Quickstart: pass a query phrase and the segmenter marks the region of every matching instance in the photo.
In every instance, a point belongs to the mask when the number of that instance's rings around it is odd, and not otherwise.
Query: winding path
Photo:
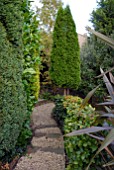
[[[55,106],[54,103],[46,103],[48,104],[43,104],[36,107],[35,107],[32,115],[32,119],[33,125],[32,127],[34,134],[33,138],[31,142],[31,148],[29,148],[29,151],[27,151],[31,153],[27,155],[22,157],[15,168],[15,170],[65,170],[65,162],[64,147],[63,138],[60,130],[57,125],[55,121],[51,116],[52,110],[54,107]]]

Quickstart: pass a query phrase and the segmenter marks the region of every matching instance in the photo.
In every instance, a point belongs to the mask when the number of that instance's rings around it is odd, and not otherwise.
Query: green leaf
[[[113,128],[111,127],[89,127],[91,128],[80,129],[82,130],[77,130],[65,135],[66,136],[74,136],[77,135],[75,136],[85,134],[99,132],[97,131],[109,130]]]
[[[101,67],[100,70],[103,75],[103,79],[107,88],[108,91],[112,100],[110,101],[98,104],[99,105],[114,105],[114,89],[112,85],[106,75],[105,75],[103,70],[102,69]]]
[[[89,27],[86,27],[86,29],[101,39],[105,42],[111,47],[114,49],[114,40],[113,40],[110,38],[109,38],[106,36],[100,33],[93,30]]]
[[[83,109],[86,105],[95,92],[99,87],[99,84],[98,86],[88,93],[87,95],[83,100],[79,110]]]
[[[85,169],[88,170],[96,155],[97,155],[111,143],[112,143],[112,142],[114,139],[114,127],[107,136],[103,142],[101,146],[98,150],[97,152],[91,160],[87,168]]]
[[[36,74],[36,71],[32,68],[28,68],[24,70],[23,73],[24,74],[28,73],[31,74]]]
[[[105,74],[104,74],[103,79],[107,88],[108,91],[111,97],[113,102],[114,102],[114,91],[112,86],[109,80]],[[102,68],[100,68],[101,73],[105,73],[104,72]]]
[[[99,149],[96,154],[96,155],[100,153],[98,152],[100,152],[105,148],[111,143],[112,143],[112,142],[114,139],[114,127],[107,136]]]
[[[111,83],[113,83],[114,85],[114,77],[110,71],[109,74],[109,75]]]

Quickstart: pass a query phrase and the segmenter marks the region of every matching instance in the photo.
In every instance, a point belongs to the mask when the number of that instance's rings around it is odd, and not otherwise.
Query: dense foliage
[[[53,115],[54,117],[61,126],[63,132],[66,134],[73,131],[73,130],[77,130],[83,128],[97,125],[97,123],[96,121],[98,116],[95,110],[92,106],[88,104],[85,108],[80,111],[79,110],[80,106],[82,102],[82,99],[78,97],[68,96],[64,97],[57,97],[55,101],[56,105],[55,110],[54,108]],[[98,147],[98,142],[94,139],[86,135],[80,135],[82,136],[66,137],[65,138],[65,148],[68,158],[69,162],[67,168],[65,169],[72,170],[80,170],[85,169],[89,162],[91,158],[94,154]],[[96,165],[100,163],[98,158],[96,158]],[[94,166],[93,164],[91,168],[93,170],[97,169]]]
[[[39,90],[40,86],[39,83],[39,66],[40,62],[39,53],[39,37],[38,22],[36,18],[35,14],[30,8],[30,2],[27,7],[25,2],[24,13],[24,22],[23,35],[24,53],[24,66],[23,79],[23,83],[24,83],[27,94],[27,100],[28,106],[30,110],[32,109],[35,103],[38,99]]]
[[[98,31],[103,34],[108,36],[109,37],[114,38],[114,29],[113,31],[114,25],[114,1],[112,0],[101,0],[97,2],[98,6],[96,10],[93,10],[92,14],[91,15],[91,21],[95,30]],[[99,68],[100,66],[104,69],[107,69],[113,67],[114,63],[114,57],[113,59],[114,51],[114,50],[99,39],[94,38],[95,47],[94,45],[94,47],[97,55],[96,57],[96,61],[97,65],[99,64]],[[96,65],[96,70],[98,67],[98,65],[97,67]],[[91,36],[92,38],[92,35]]]
[[[22,2],[19,0],[15,0],[15,2],[7,0],[8,1],[1,0],[0,3],[0,158],[1,158],[6,154],[7,154],[14,149],[25,118],[27,106],[26,108],[26,96],[22,82],[23,65],[22,60],[23,62],[23,49],[22,36],[23,20],[22,16],[21,9]]]
[[[94,9],[91,15],[91,21],[95,30],[98,31],[103,34],[108,36],[112,34],[114,27],[114,1],[112,0],[99,0],[101,1],[97,1],[97,8],[95,11]]]
[[[94,78],[101,73],[99,68],[101,67],[105,70],[109,69],[109,68],[113,67],[114,63],[114,57],[113,59],[114,51],[114,50],[99,39],[98,39],[92,35],[90,35],[90,37],[88,39],[88,43],[82,48],[81,53],[82,66],[81,67],[82,85],[81,83],[80,89],[85,92],[83,93],[88,93],[88,91],[92,90],[96,85],[101,84],[100,90],[100,94],[98,91],[96,94],[96,96],[101,96],[106,95],[106,91],[104,88],[104,86],[101,80],[97,79]],[[101,0],[97,2],[98,5],[96,10],[93,11],[91,15],[91,21],[95,30],[96,30],[110,37],[114,38],[114,34],[113,30],[114,26],[114,17],[113,19],[114,13],[114,1],[112,0]]]
[[[101,117],[105,117],[105,124],[103,124],[105,128],[104,130],[108,130],[109,128],[109,126],[111,126],[111,130],[110,131],[106,137],[101,144],[100,148],[98,150],[94,156],[90,161],[90,162],[87,168],[86,168],[87,170],[89,169],[92,162],[95,157],[105,149],[107,152],[106,163],[102,166],[107,168],[105,169],[113,169],[114,165],[114,157],[113,159],[114,152],[114,148],[113,144],[114,138],[114,130],[113,126],[114,122],[114,115],[109,113],[113,113],[114,103],[114,86],[113,88],[114,82],[114,77],[112,73],[110,72],[112,71],[114,67],[109,70],[105,72],[104,72],[102,68],[100,68],[101,75],[97,77],[103,77],[103,80],[107,88],[107,90],[109,94],[105,99],[105,102],[99,103],[99,105],[101,108],[102,110],[102,105],[105,109],[104,111],[104,109],[100,112],[99,110],[99,112],[101,115]],[[95,31],[88,27],[87,30],[94,34],[94,35],[102,40],[112,48],[114,49],[114,40],[100,33]],[[97,88],[95,88],[87,95],[82,104],[82,106],[85,105],[90,98],[93,94]],[[86,131],[85,133],[89,135],[90,135],[88,129],[83,129],[83,132]],[[99,139],[99,136],[94,137],[100,140],[101,140],[102,136],[101,134]],[[94,132],[95,129],[94,128],[92,131],[92,126],[89,130],[91,129],[91,133]],[[101,131],[101,129],[102,128],[95,127],[99,129],[98,131]],[[110,162],[110,157],[113,160],[111,161]],[[75,134],[79,132],[80,131],[76,132],[75,133]]]
[[[50,54],[52,47],[52,34],[57,13],[59,8],[62,4],[62,1],[60,0],[41,0],[39,1],[41,5],[40,4],[38,8],[37,6],[36,14],[37,12],[37,18],[39,21],[39,27],[41,35],[40,43],[42,47],[41,50],[40,56],[41,56],[42,63],[40,68],[41,70],[41,76],[40,74],[41,80],[41,84],[44,85],[51,84],[50,76],[49,76],[50,58]]]
[[[94,37],[90,37],[92,38],[88,39],[88,43],[85,44],[81,49],[81,79],[82,79],[81,83],[79,87],[79,89],[82,93],[83,94],[86,96],[89,91],[90,91],[94,88],[99,84],[101,85],[100,87],[96,92],[94,97],[99,100],[101,100],[103,96],[107,95],[106,94],[106,90],[104,88],[104,84],[103,84],[101,79],[97,79],[96,76],[98,76],[100,73],[100,66],[101,66],[104,68],[104,64],[102,61],[101,65],[100,65],[99,61],[100,63],[100,58],[98,60],[98,56],[99,58],[100,56],[101,55],[97,53],[96,48],[95,49],[96,43],[94,41]],[[100,93],[100,97],[99,95]]]
[[[28,0],[28,5],[26,2],[26,0],[25,0],[22,7],[24,18],[23,36],[24,52],[24,64],[23,81],[24,85],[27,96],[27,112],[26,119],[23,125],[23,128],[20,135],[18,140],[18,144],[23,145],[25,145],[32,134],[31,132],[30,125],[30,116],[32,112],[34,105],[38,100],[39,90],[40,86],[39,79],[39,66],[40,62],[39,53],[39,37],[38,22],[36,18],[35,13],[30,9],[31,5],[29,1]]]
[[[77,36],[76,29],[71,13],[69,6],[67,6],[64,10],[62,7],[59,9],[55,24],[53,35],[53,43],[51,55],[51,65],[50,72],[51,78],[54,83],[60,87],[68,88],[72,88],[76,89],[78,87],[80,80],[80,66],[79,47],[78,40]]]

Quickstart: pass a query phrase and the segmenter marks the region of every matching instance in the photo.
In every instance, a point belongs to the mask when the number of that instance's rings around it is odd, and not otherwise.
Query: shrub
[[[6,154],[10,153],[15,147],[17,140],[18,137],[22,127],[22,125],[25,119],[26,111],[26,96],[22,82],[23,62],[22,64],[23,56],[22,50],[23,46],[22,39],[22,34],[23,20],[21,10],[21,1],[17,0],[11,2],[2,0],[0,2],[0,57],[0,158],[1,158]]]
[[[23,82],[27,96],[27,113],[26,117],[22,130],[18,139],[18,145],[26,146],[28,142],[28,140],[32,135],[31,129],[30,126],[30,116],[31,114],[35,103],[37,102],[39,93],[40,86],[39,81],[39,65],[40,61],[39,56],[39,37],[38,22],[34,13],[30,8],[30,2],[29,0],[27,5],[26,0],[24,0],[23,4],[22,5],[22,9],[24,17],[23,34],[24,53],[24,65],[23,78]]]
[[[62,126],[62,128],[64,132],[64,134],[66,134],[73,131],[73,130],[77,130],[83,128],[93,126],[97,124],[97,114],[92,106],[88,104],[85,108],[80,111],[79,110],[80,104],[82,103],[82,99],[78,97],[68,96],[65,97],[56,99],[56,106],[53,113],[55,118],[57,119]],[[69,161],[69,165],[67,166],[67,170],[81,170],[85,168],[88,164],[91,158],[94,154],[98,147],[98,144],[96,140],[86,135],[80,135],[82,136],[69,137],[65,137],[65,148]],[[99,163],[99,159],[97,157],[96,162]],[[92,170],[93,170],[96,168],[92,167]]]
[[[65,146],[66,152],[68,156],[69,160],[69,164],[67,168],[69,170],[81,170],[85,168],[89,162],[92,155],[94,155],[94,154],[98,147],[98,144],[96,140],[86,135],[80,135],[82,136],[69,137],[65,138]],[[82,103],[82,99],[78,97],[66,96],[63,103],[64,108],[66,108],[66,113],[67,113],[66,117],[64,121],[64,133],[66,134],[73,131],[73,130],[77,130],[83,128],[92,126],[97,124],[96,120],[97,118],[97,114],[95,113],[95,109],[90,105],[85,106],[85,108],[80,111],[79,110],[80,104]]]
[[[93,98],[97,100],[97,102],[102,101],[102,97],[103,98],[107,96],[107,92],[103,83],[101,79],[95,78],[100,74],[100,70],[99,67],[101,67],[105,70],[107,70],[114,66],[113,62],[113,58],[110,52],[110,54],[106,51],[109,50],[109,52],[111,48],[106,44],[100,40],[97,39],[95,42],[95,37],[92,36],[92,35],[88,38],[88,42],[81,48],[81,78],[82,80],[80,86],[79,85],[79,89],[86,97],[86,94],[98,85],[100,84],[100,86],[99,90],[97,90]],[[100,43],[100,46],[98,46],[98,43]]]
[[[38,27],[38,22],[36,18],[35,14],[30,8],[30,1],[28,1],[28,7],[25,0],[24,2],[22,11],[23,9],[24,20],[23,35],[24,53],[24,68],[23,77],[23,81],[27,95],[27,107],[31,114],[31,112],[35,103],[38,99],[39,91],[40,87],[39,78],[39,66],[40,62],[39,53],[39,36],[40,38]]]

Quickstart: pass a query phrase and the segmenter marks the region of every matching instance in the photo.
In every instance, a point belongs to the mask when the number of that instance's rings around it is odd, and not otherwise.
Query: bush
[[[39,65],[40,61],[39,56],[39,37],[38,22],[34,13],[30,8],[30,1],[28,1],[28,7],[26,0],[24,0],[22,5],[22,9],[24,17],[23,34],[24,53],[24,65],[23,78],[23,82],[27,96],[27,113],[25,121],[23,125],[22,130],[18,139],[17,145],[18,144],[20,147],[22,144],[22,147],[26,146],[28,142],[28,139],[31,138],[32,134],[32,132],[30,126],[30,116],[34,107],[34,105],[38,100],[39,91],[40,87],[39,78]]]
[[[88,42],[81,48],[81,79],[82,79],[81,83],[79,87],[79,90],[86,96],[89,92],[90,91],[98,85],[100,85],[100,86],[99,90],[97,90],[93,98],[94,99],[98,102],[102,101],[102,98],[104,98],[107,96],[107,92],[103,83],[101,79],[95,78],[100,74],[100,70],[99,67],[104,68],[102,69],[107,70],[113,67],[113,58],[109,53],[108,55],[107,50],[111,51],[110,50],[108,46],[108,45],[103,42],[99,40],[95,41],[95,37],[92,36],[92,34],[90,38],[88,38]],[[100,46],[98,46],[98,43],[100,43]]]
[[[55,100],[56,106],[53,113],[54,116],[57,120],[62,126],[61,126],[64,132],[64,134],[66,134],[73,131],[73,130],[77,130],[83,128],[93,126],[97,124],[97,115],[94,108],[90,105],[88,104],[85,108],[80,111],[79,110],[80,105],[82,101],[82,99],[78,97],[68,96],[67,96],[63,98],[59,97],[56,101]],[[88,164],[91,158],[95,153],[98,147],[98,144],[96,140],[86,135],[80,135],[82,136],[69,137],[65,137],[65,148],[69,161],[69,165],[67,166],[67,170],[80,170],[85,169]],[[99,159],[97,157],[96,162],[99,163]],[[92,170],[96,169],[93,167],[92,167],[91,166]]]
[[[2,0],[0,2],[0,35],[0,158],[9,153],[14,149],[20,132],[22,127],[22,125],[25,119],[26,111],[27,107],[26,106],[26,96],[22,82],[23,62],[22,64],[23,59],[23,55],[22,50],[23,46],[22,39],[22,32],[23,20],[21,10],[21,1],[17,0],[11,2]]]
[[[23,35],[24,53],[24,68],[23,77],[23,81],[27,95],[27,108],[31,115],[31,112],[33,108],[35,103],[38,99],[39,91],[40,87],[39,78],[39,66],[40,62],[39,53],[39,37],[38,22],[36,18],[35,13],[30,9],[31,5],[30,6],[30,1],[28,1],[28,7],[25,0],[22,7],[24,18]]]

